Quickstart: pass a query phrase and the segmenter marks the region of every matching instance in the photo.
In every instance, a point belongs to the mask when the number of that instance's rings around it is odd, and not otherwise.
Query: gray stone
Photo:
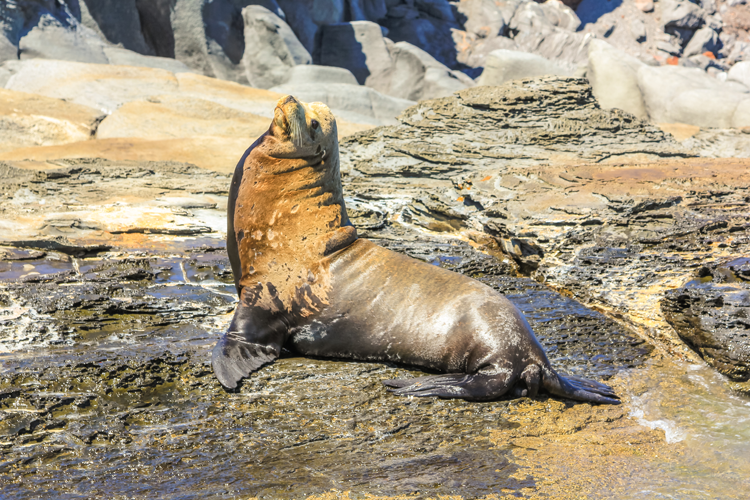
[[[0,32],[0,63],[9,60],[17,60],[19,51],[17,46],[12,42],[9,39],[6,35]]]
[[[319,57],[316,63],[327,66],[335,66],[345,68],[352,72],[359,83],[375,88],[386,88],[390,86],[391,58],[379,25],[366,21],[356,21],[349,23],[338,23],[323,27],[321,32]]]
[[[162,57],[143,55],[127,49],[116,47],[105,47],[104,52],[110,64],[119,65],[145,67],[164,69],[173,73],[195,72],[183,63],[174,59]]]
[[[245,27],[245,51],[243,57],[243,63],[247,79],[251,86],[259,88],[269,88],[285,81],[290,67],[301,64],[310,64],[312,60],[311,56],[295,36],[290,27],[282,20],[266,8],[259,6],[250,6],[243,9],[242,13]]]
[[[737,106],[734,114],[732,118],[731,126],[737,128],[750,127],[750,95],[748,98],[741,101]]]
[[[619,108],[643,119],[648,117],[639,86],[637,77],[638,71],[644,64],[637,59],[617,49],[603,40],[593,40],[589,46],[588,56],[589,60],[587,76],[591,84],[594,95],[604,109]]]
[[[670,55],[680,55],[682,51],[681,47],[677,44],[672,43],[671,41],[663,40],[659,40],[655,46],[658,50],[662,51]]]
[[[438,18],[420,13],[419,17],[411,20],[407,18],[394,19],[387,17],[383,24],[388,30],[388,37],[395,42],[407,42],[420,48],[428,53],[441,63],[452,69],[456,69],[457,65],[456,47],[453,38],[453,30],[461,30],[462,28],[457,22],[443,18]]]
[[[450,3],[446,0],[414,0],[414,4],[418,10],[438,19],[446,21],[455,22],[455,17]]]
[[[348,0],[351,19],[352,21],[361,20],[380,21],[387,15],[387,8],[385,0]]]
[[[640,19],[633,19],[629,25],[631,33],[636,41],[641,42],[646,41],[647,34],[646,27],[644,21]]]
[[[702,54],[708,51],[717,54],[721,47],[721,43],[717,32],[707,26],[696,31],[683,51],[683,57],[690,57],[690,56]]]
[[[492,38],[496,36],[504,34],[507,25],[500,9],[493,0],[462,0],[455,4],[458,12],[465,17],[464,28],[466,32],[472,33],[481,38]]]
[[[738,105],[741,101],[750,98],[750,94],[746,93],[727,91],[717,91],[713,89],[698,89],[682,92],[670,101],[668,108],[670,122],[685,123],[706,128],[729,128],[733,126],[733,121]]]
[[[472,68],[477,68],[480,72],[485,66],[486,57],[493,51],[502,49],[509,50],[518,50],[518,46],[514,40],[507,37],[501,36],[490,38],[480,38],[466,32],[455,30],[453,33],[456,44],[458,62]]]
[[[489,85],[494,86],[501,85],[508,81],[547,75],[558,75],[563,76],[570,75],[569,71],[549,60],[537,55],[524,52],[505,50],[498,50],[488,54],[484,71],[477,81],[478,85]]]
[[[272,91],[284,94],[291,94],[307,102],[321,101],[331,108],[335,116],[351,122],[376,125],[396,124],[396,118],[403,110],[417,103],[385,95],[369,87],[340,83],[304,83],[302,84],[286,84],[271,88]]]
[[[406,42],[399,42],[389,47],[392,63],[392,69],[390,73],[390,82],[387,89],[377,89],[390,95],[404,99],[415,101],[448,96],[457,91],[474,86],[474,81],[464,74],[458,71],[452,71],[423,50]]]
[[[738,82],[746,86],[746,87],[750,87],[750,61],[742,61],[735,64],[728,72],[727,79]]]
[[[94,31],[84,26],[75,24],[66,26],[50,14],[43,14],[36,25],[24,36],[19,40],[19,53],[20,59],[42,58],[102,64],[107,64],[108,60],[103,50],[105,43]]]
[[[739,102],[750,97],[747,87],[735,82],[721,82],[709,76],[701,69],[676,66],[667,66],[657,67],[643,66],[638,71],[638,81],[648,113],[652,121],[658,123],[673,123],[677,122],[704,127],[713,127],[724,128],[731,127],[732,118]]]
[[[313,53],[315,49],[317,32],[320,28],[327,25],[345,21],[345,14],[346,6],[344,0],[276,0],[286,15],[286,21],[292,29],[299,40],[308,52]]]
[[[355,85],[359,84],[351,72],[344,68],[316,65],[309,65],[299,65],[295,66],[290,69],[285,82],[286,85],[294,85],[312,83],[341,83]]]
[[[574,10],[560,2],[546,2],[540,5],[545,16],[552,25],[570,31],[575,31],[581,26],[581,21]]]
[[[143,54],[150,55],[154,53],[146,43],[141,30],[141,25],[135,0],[78,0],[81,11],[81,23],[93,30],[98,31],[111,43],[121,45],[125,48]]]
[[[136,7],[138,11],[143,36],[146,43],[150,49],[152,54],[157,56],[175,58],[175,39],[173,30],[171,17],[174,0],[136,0]]]
[[[684,28],[694,30],[704,25],[706,13],[701,7],[687,0],[660,0],[662,11],[661,22],[664,27],[671,27]]]

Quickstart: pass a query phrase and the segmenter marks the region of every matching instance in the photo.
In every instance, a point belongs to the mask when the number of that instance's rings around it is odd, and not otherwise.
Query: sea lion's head
[[[288,94],[279,100],[274,111],[274,118],[268,133],[276,140],[273,147],[273,156],[283,158],[302,158],[309,159],[311,164],[333,155],[338,145],[336,121],[329,108],[321,102],[305,103]]]

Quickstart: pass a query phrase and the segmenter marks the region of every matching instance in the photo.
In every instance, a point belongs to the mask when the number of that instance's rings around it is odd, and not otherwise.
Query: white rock
[[[683,57],[690,57],[690,56],[702,54],[708,51],[715,54],[721,46],[718,33],[709,27],[705,27],[696,31],[683,51]]]
[[[750,98],[743,100],[738,104],[732,119],[732,127],[750,127]]]
[[[525,78],[530,78],[547,75],[558,75],[569,76],[571,72],[549,60],[537,55],[524,52],[505,50],[496,50],[487,55],[485,68],[477,81],[477,85],[500,85],[508,81]]]
[[[296,65],[312,63],[312,59],[309,53],[296,37],[287,23],[264,7],[254,5],[246,7],[242,10],[245,27],[245,50],[242,60],[248,81],[252,87],[261,88],[269,88],[285,81],[289,69]]]
[[[285,84],[329,83],[342,83],[354,85],[359,84],[351,71],[344,68],[318,65],[299,65],[291,68],[287,76]]]
[[[594,40],[590,43],[588,55],[589,62],[587,75],[592,86],[593,92],[603,109],[619,108],[643,119],[648,117],[641,92],[638,83],[638,70],[644,65],[641,61],[617,49],[603,40]]]
[[[173,73],[190,72],[195,72],[183,63],[174,59],[164,57],[146,56],[130,50],[117,47],[105,47],[104,52],[110,64],[114,65],[131,66],[146,67],[163,69]]]
[[[746,86],[750,88],[750,61],[742,61],[737,63],[729,70],[727,75],[727,79],[741,83]]]

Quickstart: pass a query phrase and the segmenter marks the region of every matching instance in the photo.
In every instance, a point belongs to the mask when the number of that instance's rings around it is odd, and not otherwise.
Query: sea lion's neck
[[[333,150],[316,163],[311,163],[304,158],[277,158],[265,153],[262,147],[248,155],[235,207],[234,227],[241,257],[243,300],[268,300],[272,295],[277,308],[289,311],[303,302],[301,309],[313,307],[309,301],[300,298],[300,290],[305,289],[324,304],[327,294],[327,284],[325,256],[331,250],[326,246],[338,229],[349,223],[343,198],[338,163],[338,150]],[[244,297],[244,288],[248,288],[248,298]]]

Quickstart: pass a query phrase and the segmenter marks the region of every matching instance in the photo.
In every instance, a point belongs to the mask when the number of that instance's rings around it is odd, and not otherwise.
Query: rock
[[[730,80],[735,81],[744,85],[750,89],[750,61],[742,61],[737,63],[733,67],[729,69],[727,77],[729,81]]]
[[[553,1],[547,1],[547,2],[540,4],[540,6],[547,20],[554,26],[570,31],[577,31],[581,24],[581,21],[574,10],[561,2]]]
[[[447,0],[414,0],[414,4],[417,8],[419,10],[435,18],[446,21],[455,21],[455,19],[451,5]]]
[[[145,55],[152,55],[153,51],[146,43],[141,30],[141,23],[138,10],[136,6],[137,0],[79,0],[78,4],[81,11],[81,23],[94,31],[98,31],[112,44],[119,44],[124,48]]]
[[[66,26],[49,14],[43,14],[39,19],[38,23],[19,40],[19,59],[26,59],[41,58],[103,64],[107,64],[108,60],[104,52],[105,43],[93,30],[81,25]]]
[[[740,85],[734,85],[729,82],[723,83],[707,75],[701,69],[674,66],[650,67],[645,65],[638,70],[638,81],[650,119],[657,123],[681,122],[702,127],[730,127],[733,113],[732,103],[737,104],[745,96],[748,89]],[[715,108],[706,105],[702,99],[708,99]]]
[[[670,55],[674,55],[679,56],[682,52],[680,45],[667,40],[659,40],[656,44],[656,49]]]
[[[502,13],[500,9],[493,0],[462,0],[455,5],[458,13],[466,18],[463,24],[466,32],[472,33],[481,38],[493,38],[499,35],[503,35],[507,25]]]
[[[161,69],[125,66],[100,65],[38,59],[20,62],[20,68],[8,81],[6,89],[26,91],[66,100],[98,109],[108,114],[113,112],[124,103],[137,100],[145,100],[153,96],[175,94],[209,100],[234,109],[270,117],[276,102],[281,96],[271,92],[251,88],[231,82],[219,80],[192,73],[173,73]]]
[[[349,23],[340,23],[326,26],[321,29],[320,50],[315,62],[327,66],[335,66],[345,68],[352,72],[360,84],[367,85],[376,88],[387,88],[390,83],[392,60],[384,39],[379,25],[366,21],[356,21]]]
[[[702,358],[721,373],[735,381],[744,382],[750,380],[750,345],[747,341],[747,331],[750,327],[747,317],[750,312],[750,276],[734,278],[735,282],[721,282],[727,279],[718,272],[722,270],[733,276],[747,270],[747,263],[735,265],[731,262],[723,268],[719,268],[714,271],[716,275],[712,282],[695,284],[667,292],[662,303],[662,309],[667,319],[684,341],[700,354]],[[734,260],[747,262],[747,258]]]
[[[642,119],[648,118],[642,95],[638,83],[638,70],[645,65],[635,58],[618,50],[606,42],[599,40],[593,40],[589,46],[589,62],[587,75],[592,87],[594,95],[604,109],[618,108],[628,112]]]
[[[243,138],[250,140],[261,135],[268,129],[269,119],[264,117],[226,107],[214,102],[192,97],[184,97],[177,95],[152,96],[145,101],[132,101],[124,104],[104,119],[96,131],[96,139],[131,138],[140,138],[156,140],[202,136],[213,136],[229,138]]]
[[[472,76],[478,77],[485,66],[486,57],[493,51],[502,49],[507,50],[518,50],[518,46],[513,39],[503,36],[499,36],[491,38],[482,38],[470,33],[464,31],[454,30],[453,34],[457,52],[457,61],[471,68],[475,68],[477,74]],[[468,74],[471,72],[463,70]]]
[[[98,124],[103,117],[101,112],[93,108],[43,96],[10,90],[0,89],[0,151],[4,152],[26,147],[39,146],[47,146],[89,140],[95,132]]]
[[[743,130],[747,130],[747,127],[750,127],[750,98],[741,101],[737,106],[731,122],[731,126],[735,128],[743,128]],[[750,142],[750,138],[749,140],[746,142]]]
[[[284,83],[292,85],[314,83],[342,83],[354,85],[359,85],[353,74],[348,69],[330,66],[312,65],[298,65],[291,68]]]
[[[636,41],[640,43],[646,40],[647,34],[645,23],[639,19],[635,19],[631,21],[629,26],[631,33]]]
[[[5,34],[0,31],[0,64],[8,60],[18,60],[18,48]]]
[[[695,30],[701,27],[704,23],[705,11],[698,5],[688,0],[661,0],[661,23],[666,28],[674,27],[675,28],[683,28],[691,30]]]
[[[411,44],[404,42],[393,44],[388,40],[383,38],[380,28],[377,24],[365,21],[358,21],[350,23],[342,23],[324,27],[322,31],[320,55],[322,65],[345,67],[354,74],[358,82],[385,94],[411,101],[448,95],[455,91],[474,85],[473,81],[462,73],[450,70],[426,52]]]
[[[258,6],[250,6],[243,9],[242,14],[244,20],[246,49],[243,56],[243,63],[247,79],[251,86],[258,88],[269,88],[285,81],[289,69],[296,65],[305,64],[310,64],[312,60],[311,56],[295,36],[290,27],[282,20],[266,8]]]
[[[375,125],[391,124],[396,123],[396,117],[405,109],[411,106],[416,102],[384,95],[370,87],[340,83],[302,83],[298,84],[286,84],[274,87],[269,90],[282,94],[291,94],[307,102],[319,101],[324,103],[330,107],[336,116],[355,123]]]
[[[505,50],[497,50],[488,55],[484,71],[477,81],[477,85],[500,85],[509,81],[548,75],[570,75],[568,71],[549,60],[537,55],[524,52]]]
[[[163,57],[143,55],[133,51],[117,47],[105,47],[104,52],[110,64],[114,65],[146,67],[162,69],[175,73],[188,72],[195,72],[183,63],[174,59]]]
[[[157,56],[171,58],[175,58],[175,38],[171,18],[172,9],[174,2],[171,0],[136,0],[136,7],[138,11],[143,37],[152,54]]]
[[[439,62],[451,69],[457,69],[456,49],[454,44],[452,30],[459,30],[463,28],[453,19],[452,12],[450,16],[446,14],[438,17],[428,13],[421,9],[429,7],[430,12],[436,13],[446,7],[451,8],[447,1],[442,0],[430,2],[414,3],[420,10],[420,16],[414,19],[386,17],[382,24],[388,29],[388,37],[395,42],[407,42],[427,52]]]
[[[344,0],[276,0],[286,15],[286,21],[292,29],[299,40],[308,52],[312,54],[316,47],[316,35],[321,27],[345,21],[345,10],[346,6]]]
[[[654,1],[652,0],[635,0],[635,4],[637,8],[643,12],[648,13],[653,11],[654,9]]]
[[[385,0],[348,0],[348,4],[352,21],[363,20],[375,21],[376,22],[381,20],[387,15],[387,6]]]
[[[381,90],[389,95],[404,99],[416,101],[447,96],[455,92],[475,85],[473,80],[459,71],[452,71],[421,49],[406,42],[399,42],[389,47],[392,64],[392,69],[390,73],[390,82],[387,89]]]
[[[547,4],[538,4],[534,2],[528,2],[520,5],[509,24],[511,30],[517,32],[513,38],[518,47],[522,51],[536,54],[553,61],[558,65],[566,68],[568,74],[572,74],[576,66],[586,62],[586,53],[591,37],[586,35],[563,28],[557,25],[579,25],[577,18],[573,19],[568,14],[576,15],[569,8],[562,5],[558,7],[546,6]]]
[[[684,91],[672,99],[669,104],[668,110],[670,121],[697,125],[703,128],[729,128],[733,126],[733,119],[739,103],[749,98],[750,94],[730,91],[718,91],[714,89],[698,89]]]
[[[719,39],[718,33],[709,27],[705,27],[696,31],[683,51],[683,57],[688,57],[701,54],[708,52],[715,54],[720,50],[722,45]]]

